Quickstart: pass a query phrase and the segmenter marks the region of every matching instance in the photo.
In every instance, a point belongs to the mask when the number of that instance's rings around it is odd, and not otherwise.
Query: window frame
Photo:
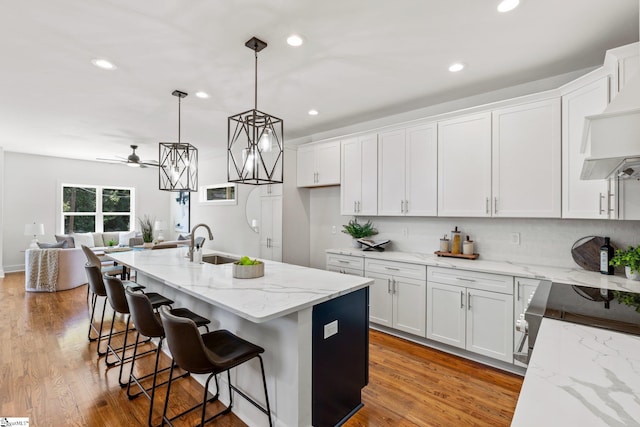
[[[65,216],[91,216],[95,217],[95,226],[92,232],[99,233],[104,232],[104,216],[129,216],[129,230],[121,230],[124,231],[131,231],[135,230],[135,187],[128,187],[112,185],[95,185],[85,184],[59,183],[58,202],[58,229],[61,234],[65,234]],[[96,190],[96,212],[64,212],[64,189],[69,187],[82,188],[91,188]],[[103,202],[103,189],[111,190],[126,190],[130,192],[130,207],[129,212],[102,212]]]
[[[231,183],[227,182],[227,183],[207,185],[199,187],[199,203],[206,205],[237,205],[238,201],[238,188],[236,183]],[[224,188],[233,188],[234,198],[225,199],[221,199],[207,200],[207,190],[214,189],[221,189]]]

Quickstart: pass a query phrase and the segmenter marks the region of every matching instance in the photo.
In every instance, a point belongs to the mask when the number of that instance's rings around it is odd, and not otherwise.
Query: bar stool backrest
[[[126,288],[125,293],[132,319],[139,333],[148,337],[158,338],[164,336],[164,330],[161,322],[157,315],[154,313],[152,305],[148,297],[144,294],[140,292],[135,292]]]
[[[110,304],[115,311],[122,314],[128,314],[130,313],[125,293],[124,285],[119,278],[111,276],[103,275],[104,282],[108,299]]]
[[[88,263],[85,265],[85,269],[88,281],[89,287],[91,292],[99,296],[105,296],[107,295],[100,267],[95,266]]]
[[[165,332],[166,340],[175,363],[183,369],[193,373],[211,373],[218,370],[218,366],[209,359],[201,336],[194,322],[190,319],[183,317],[179,317],[171,314],[169,308],[164,306],[160,308],[160,314]]]

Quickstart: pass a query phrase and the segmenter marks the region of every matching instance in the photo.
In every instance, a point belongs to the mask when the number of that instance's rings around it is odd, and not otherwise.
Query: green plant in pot
[[[155,219],[145,214],[141,219],[139,216],[138,220],[141,230],[143,240],[145,244],[151,244],[153,241],[153,227]]]
[[[357,239],[369,237],[378,234],[378,230],[374,228],[370,220],[363,224],[359,224],[356,217],[348,222],[345,226],[344,224],[342,232],[350,235],[354,239],[353,242],[354,247],[361,247],[361,244],[357,240]]]
[[[633,280],[640,280],[640,244],[636,247],[628,246],[627,250],[621,249],[617,249],[609,264],[618,267],[624,266],[626,277]]]

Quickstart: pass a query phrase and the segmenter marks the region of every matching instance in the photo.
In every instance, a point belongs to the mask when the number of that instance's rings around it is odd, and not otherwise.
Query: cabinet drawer
[[[347,268],[360,270],[361,274],[364,267],[364,257],[359,257],[346,255],[330,254],[326,254],[326,263],[327,267],[332,266],[342,268]]]
[[[326,270],[343,274],[347,274],[357,276],[359,277],[363,277],[363,270],[361,269],[356,269],[331,265],[327,265]]]
[[[426,265],[405,263],[401,262],[376,260],[377,259],[365,259],[365,276],[369,273],[375,273],[384,274],[420,280],[426,280]]]
[[[513,276],[501,275],[486,273],[437,267],[428,267],[427,274],[428,281],[465,287],[472,289],[477,289],[490,291],[513,295]]]

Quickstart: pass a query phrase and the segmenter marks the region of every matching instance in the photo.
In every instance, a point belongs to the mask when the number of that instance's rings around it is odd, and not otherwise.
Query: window
[[[134,224],[134,188],[127,188],[92,186],[84,186],[63,184],[62,189],[61,224],[63,233],[102,232],[128,231],[133,229]]]
[[[206,204],[233,205],[237,204],[237,200],[236,193],[237,187],[235,183],[226,183],[222,184],[212,185],[200,187],[200,202]]]

